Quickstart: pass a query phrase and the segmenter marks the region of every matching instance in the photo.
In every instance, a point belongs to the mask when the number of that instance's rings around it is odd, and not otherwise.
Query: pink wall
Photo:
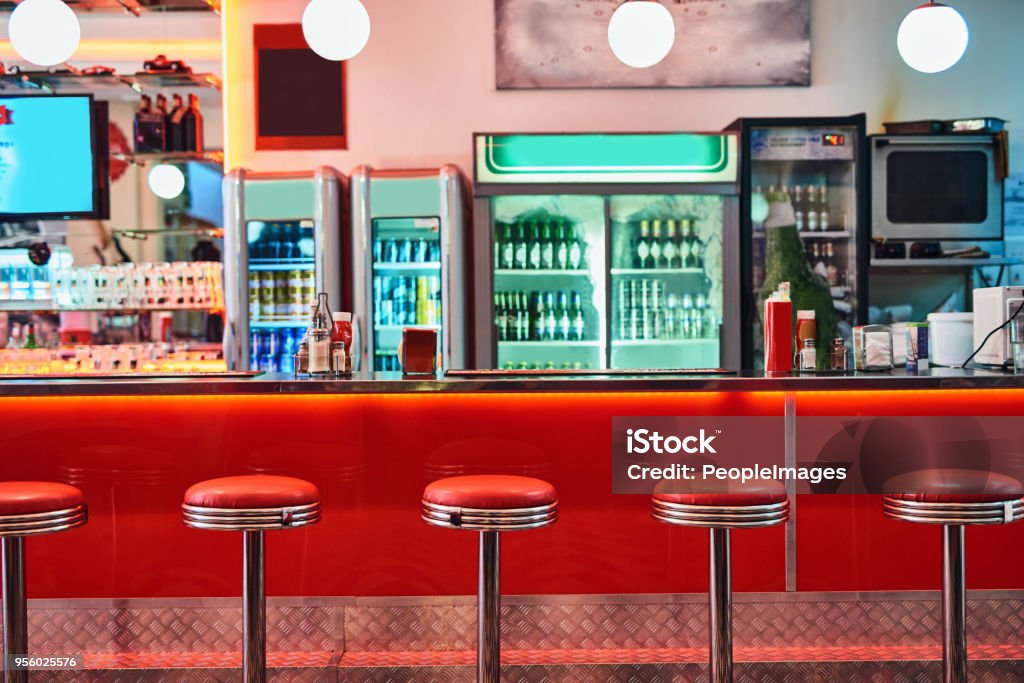
[[[921,75],[902,64],[895,47],[896,32],[903,15],[917,4],[914,0],[812,0],[812,86],[808,88],[763,88],[642,90],[497,91],[494,87],[493,0],[364,0],[374,24],[369,46],[349,64],[350,150],[343,152],[255,152],[252,143],[252,24],[299,22],[306,0],[227,0],[224,15],[228,81],[229,163],[264,170],[309,168],[325,162],[345,172],[364,162],[379,167],[415,167],[450,161],[471,169],[471,134],[475,131],[577,131],[716,130],[742,115],[837,115],[866,111],[873,131],[885,120],[990,115],[1024,122],[1024,89],[1017,87],[1016,69],[1024,62],[1024,43],[1016,32],[1024,23],[1024,3],[1004,0],[974,0],[956,3],[971,28],[971,43],[962,62],[945,74]],[[1018,143],[1011,158],[1016,168],[1024,146]]]

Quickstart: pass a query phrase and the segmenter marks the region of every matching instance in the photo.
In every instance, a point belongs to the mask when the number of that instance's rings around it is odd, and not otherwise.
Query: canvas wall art
[[[647,69],[635,69],[619,62],[609,48],[607,37],[608,19],[623,0],[495,0],[496,32],[496,81],[498,89],[765,86],[805,86],[810,84],[810,0],[660,0],[672,13],[676,26],[676,40],[673,49],[661,63]]]

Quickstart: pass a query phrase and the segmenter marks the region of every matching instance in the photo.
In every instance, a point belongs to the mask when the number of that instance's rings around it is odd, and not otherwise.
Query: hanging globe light
[[[184,175],[179,167],[170,164],[162,163],[153,166],[148,175],[148,184],[152,192],[159,197],[166,200],[174,199],[181,195],[185,188],[186,181]]]
[[[370,19],[366,9],[360,0],[311,0],[304,11],[302,19],[303,34],[308,45],[315,53],[328,60],[339,61],[351,59],[360,53],[368,42],[370,34]]]
[[[612,15],[608,27],[608,40],[612,51],[622,63],[635,68],[648,68],[662,61],[668,54],[674,44],[675,36],[675,26],[673,18],[668,9],[655,0],[629,0],[618,7]]]
[[[23,0],[11,14],[8,26],[9,38],[14,49],[21,58],[35,65],[47,67],[59,65],[68,61],[78,48],[81,36],[79,21],[73,10],[60,0]]]
[[[897,39],[898,50],[902,58],[911,68],[924,73],[936,73],[947,70],[956,64],[965,53],[969,39],[968,27],[962,15],[953,8],[936,2],[929,2],[911,11],[904,19],[899,28]]]

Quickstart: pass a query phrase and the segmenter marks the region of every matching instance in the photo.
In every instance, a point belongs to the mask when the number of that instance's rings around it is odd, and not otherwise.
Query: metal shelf
[[[719,344],[719,338],[700,338],[698,339],[658,340],[614,340],[611,342],[612,346],[627,347],[666,346],[708,344]]]
[[[703,268],[656,268],[644,269],[622,268],[611,268],[610,273],[614,276],[634,276],[649,275],[702,274],[705,272]]]
[[[224,156],[223,150],[206,150],[199,152],[187,152],[183,151],[175,152],[170,151],[166,152],[112,154],[111,158],[139,165],[145,165],[152,162],[158,163],[169,162],[205,161],[223,164]]]
[[[870,268],[901,268],[905,269],[926,268],[960,268],[1001,267],[1019,265],[1024,263],[1023,259],[1012,257],[993,257],[989,258],[964,259],[948,258],[912,259],[871,259]]]
[[[374,330],[384,332],[396,332],[401,331],[407,328],[426,329],[440,330],[442,325],[436,324],[411,324],[395,325],[374,325]]]
[[[283,260],[271,263],[254,263],[250,262],[248,269],[253,272],[266,271],[315,270],[315,262],[311,259],[304,259],[302,260]]]
[[[602,346],[602,342],[598,341],[571,341],[557,340],[555,341],[498,341],[498,346],[509,348],[530,348],[577,347],[598,347]]]
[[[517,276],[521,275],[548,276],[582,276],[589,277],[590,273],[588,270],[580,269],[497,269],[493,271],[495,276]]]
[[[208,73],[151,73],[141,72],[130,75],[106,74],[85,74],[69,70],[53,72],[47,71],[26,71],[0,75],[0,89],[13,88],[42,91],[52,93],[73,91],[91,93],[120,88],[129,87],[141,93],[149,89],[183,88],[194,89],[210,88],[221,90],[221,79],[215,75]]]
[[[435,270],[439,270],[441,266],[440,262],[377,262],[373,264],[373,270],[398,271]]]
[[[283,320],[279,321],[258,321],[250,322],[250,329],[286,329],[305,328],[309,325],[309,320]]]

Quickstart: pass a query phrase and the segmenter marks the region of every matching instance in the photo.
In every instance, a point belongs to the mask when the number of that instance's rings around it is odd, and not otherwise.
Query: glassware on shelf
[[[220,310],[223,306],[222,264],[214,262],[179,262],[175,263],[125,263],[109,266],[95,266],[64,268],[54,270],[54,297],[58,310]]]

